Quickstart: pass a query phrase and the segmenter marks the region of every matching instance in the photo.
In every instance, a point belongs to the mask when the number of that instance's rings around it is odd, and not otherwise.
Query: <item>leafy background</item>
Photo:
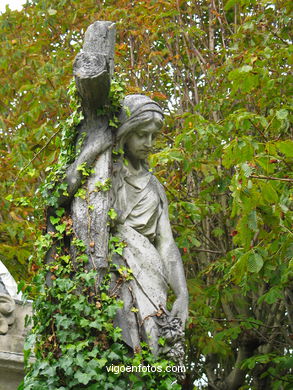
[[[128,93],[143,92],[157,100],[166,110],[166,126],[149,161],[157,176],[165,186],[170,205],[170,216],[175,237],[182,254],[190,293],[190,318],[187,331],[187,361],[188,373],[183,388],[190,389],[194,387],[210,389],[290,389],[292,381],[292,292],[292,184],[291,95],[292,77],[289,70],[292,61],[291,30],[291,1],[222,0],[188,0],[95,1],[35,0],[28,1],[21,12],[8,10],[0,16],[1,57],[0,61],[1,83],[0,88],[1,168],[0,258],[17,280],[23,279],[29,282],[36,269],[34,262],[34,242],[45,221],[44,209],[36,207],[35,198],[38,187],[46,175],[46,168],[56,162],[61,144],[59,123],[71,115],[67,91],[72,75],[72,62],[81,45],[83,34],[89,24],[97,20],[111,20],[117,23],[116,71],[127,85]]]

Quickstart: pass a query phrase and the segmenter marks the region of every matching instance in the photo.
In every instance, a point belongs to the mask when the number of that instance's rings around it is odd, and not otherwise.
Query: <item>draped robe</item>
[[[133,279],[124,283],[120,288],[119,296],[124,302],[123,308],[118,311],[115,320],[115,325],[121,327],[123,340],[135,350],[140,347],[140,341],[146,341],[154,353],[158,352],[159,329],[158,324],[161,308],[165,308],[167,296],[167,266],[166,259],[162,259],[155,246],[158,223],[166,200],[163,188],[157,179],[149,172],[145,170],[138,175],[132,175],[125,166],[120,165],[113,176],[114,204],[120,215],[116,234],[128,245],[124,248],[123,256],[114,256],[114,263],[125,266],[131,269],[133,274]]]

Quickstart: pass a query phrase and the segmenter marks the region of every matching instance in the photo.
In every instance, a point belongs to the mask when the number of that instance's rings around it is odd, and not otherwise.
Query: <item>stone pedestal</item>
[[[32,310],[31,302],[24,303],[16,300],[15,303],[14,316],[14,320],[12,324],[10,324],[6,334],[0,334],[0,390],[16,390],[21,382],[24,376],[23,351],[24,341],[27,330],[25,327],[25,318],[27,314],[31,316]]]

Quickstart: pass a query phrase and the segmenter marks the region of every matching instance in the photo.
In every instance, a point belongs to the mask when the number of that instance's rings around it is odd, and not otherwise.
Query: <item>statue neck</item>
[[[145,167],[144,166],[144,160],[130,159],[132,158],[127,157],[124,159],[128,162],[124,164],[131,175],[139,175],[145,171],[146,171]]]

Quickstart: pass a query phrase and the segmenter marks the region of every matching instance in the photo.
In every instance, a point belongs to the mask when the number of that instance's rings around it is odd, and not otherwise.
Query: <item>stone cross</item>
[[[96,183],[104,183],[110,178],[111,168],[111,144],[112,136],[109,128],[107,116],[102,114],[103,108],[108,101],[111,79],[113,73],[114,63],[115,27],[114,23],[107,21],[98,21],[89,26],[85,34],[83,49],[77,56],[74,63],[73,71],[78,92],[80,94],[84,120],[78,130],[80,136],[84,136],[84,143],[82,147],[82,151],[71,168],[71,172],[78,170],[78,165],[86,162],[87,166],[94,168],[86,182],[86,198],[74,197],[71,203],[71,215],[73,222],[73,228],[77,237],[82,240],[86,247],[86,252],[89,258],[89,268],[100,270],[107,267],[108,239],[109,234],[108,221],[108,213],[110,206],[110,199],[109,192],[99,191]],[[68,175],[69,186],[76,185],[74,177],[72,184],[69,170]],[[99,272],[101,278],[104,272]],[[98,149],[101,153],[97,154]]]

